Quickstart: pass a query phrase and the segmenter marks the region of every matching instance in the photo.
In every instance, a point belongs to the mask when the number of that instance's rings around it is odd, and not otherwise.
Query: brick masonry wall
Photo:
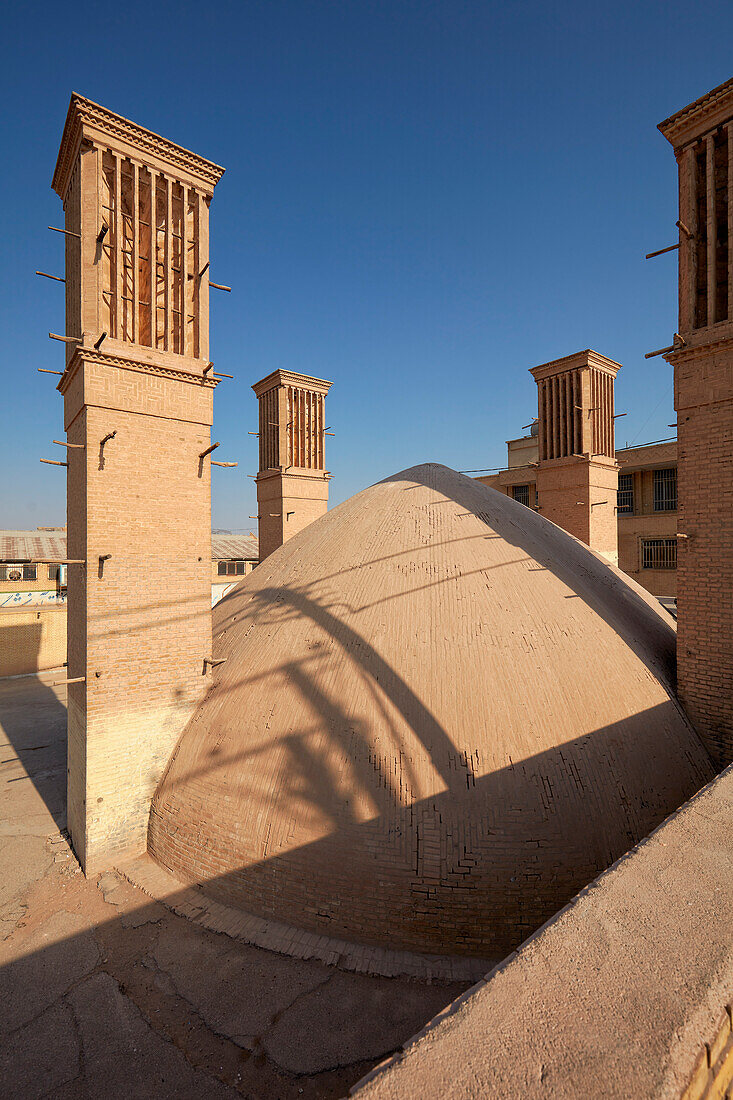
[[[61,666],[66,662],[66,608],[26,608],[0,610],[0,677],[26,674]]]
[[[675,405],[678,415],[679,464],[678,469],[678,677],[680,700],[719,767],[733,759],[733,342],[724,346],[701,348],[669,357],[675,366]]]
[[[68,500],[69,558],[84,558],[87,566],[69,566],[69,677],[86,676],[86,682],[69,686],[69,822],[75,849],[87,871],[103,865],[115,851],[144,847],[150,799],[181,730],[207,682],[203,662],[211,651],[211,583],[210,462],[197,457],[209,445],[213,387],[199,378],[169,377],[149,369],[129,369],[101,356],[80,356],[66,391],[65,417],[69,441],[83,443],[86,450],[69,449]],[[101,440],[113,430],[117,434],[101,448]]]
[[[689,1084],[682,1094],[681,1100],[727,1100],[731,1097],[733,1085],[733,1035],[731,1029],[731,1018],[733,1014],[733,1003],[729,1003],[722,1012],[711,1038],[703,1047],[699,1055]]]
[[[649,538],[675,538],[677,531],[677,511],[646,515],[620,514],[618,518],[618,564],[621,569],[655,596],[675,597],[677,593],[677,569],[654,570],[642,568],[641,540]]]
[[[540,514],[581,540],[593,550],[604,555],[612,564],[617,564],[618,557],[617,538],[618,528],[615,510],[618,480],[618,468],[613,461],[603,462],[574,457],[569,459],[552,460],[541,464],[537,469],[536,480]]]
[[[311,473],[304,470],[287,474],[275,473],[265,476],[258,474],[257,489],[259,524],[260,554],[262,560],[290,538],[312,522],[327,512],[329,478],[321,471]]]

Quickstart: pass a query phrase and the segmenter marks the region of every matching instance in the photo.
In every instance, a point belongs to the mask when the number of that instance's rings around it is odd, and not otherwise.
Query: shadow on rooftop
[[[16,801],[17,787],[32,783],[58,828],[63,829],[66,823],[66,708],[52,688],[39,676],[28,675],[0,681],[3,687],[0,697],[0,727],[6,736],[12,751],[0,751],[0,768],[6,775],[18,758],[24,774],[8,776],[5,781],[6,801]],[[42,627],[41,622],[0,627],[0,651],[7,647],[26,653],[30,663],[36,663],[41,647]],[[59,670],[59,678],[65,678],[66,670]]]

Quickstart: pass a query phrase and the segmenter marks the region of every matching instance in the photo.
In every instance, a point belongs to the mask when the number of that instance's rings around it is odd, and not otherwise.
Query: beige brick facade
[[[323,380],[287,371],[277,370],[252,387],[259,401],[259,470],[256,481],[257,491],[260,561],[265,558],[291,537],[327,511],[329,476],[325,468],[325,398],[332,383]]]
[[[181,729],[206,686],[211,643],[210,457],[202,454],[209,447],[215,382],[208,357],[208,205],[221,169],[75,95],[71,103],[53,184],[67,209],[67,336],[67,366],[60,383],[68,443],[67,519],[68,535],[68,820],[74,847],[86,871],[102,867],[122,849],[144,850],[150,799]]]
[[[677,594],[677,444],[675,440],[650,445],[617,450],[616,457],[619,464],[618,545],[620,568],[654,595],[661,597],[675,598]]]
[[[679,170],[679,335],[666,357],[673,366],[679,449],[678,680],[680,699],[715,761],[721,766],[733,760],[733,250],[730,243],[733,239],[733,79],[663,122],[659,128],[674,148]]]
[[[0,609],[0,676],[26,675],[30,671],[39,671],[62,666],[66,660],[66,607],[31,606]]]
[[[617,524],[618,566],[651,593],[659,597],[674,600],[677,594],[677,445],[675,440],[616,450],[618,496],[611,470],[606,496],[617,503],[613,508],[614,520]],[[538,510],[537,474],[539,447],[537,434],[508,442],[508,468],[490,475],[479,476],[478,480]],[[548,466],[545,483],[545,494],[549,477],[554,475],[563,489],[562,478],[573,468],[560,462],[554,467]],[[567,507],[567,524],[575,519],[575,505]],[[600,494],[603,488],[600,479],[593,483],[591,492]],[[556,510],[554,521],[565,527],[560,511]],[[573,481],[565,489],[566,498],[572,496]],[[606,506],[602,517],[606,519]]]

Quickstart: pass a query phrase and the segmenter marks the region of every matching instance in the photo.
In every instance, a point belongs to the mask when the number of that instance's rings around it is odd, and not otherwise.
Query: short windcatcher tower
[[[674,366],[674,390],[678,435],[678,690],[682,702],[715,762],[721,767],[733,761],[733,80],[728,81],[660,124],[659,129],[673,146],[679,170],[679,333],[665,358]]]
[[[537,472],[537,495],[542,516],[561,526],[615,565],[618,561],[616,506],[618,483],[618,465],[615,458],[614,425],[614,381],[620,365],[590,349],[531,369],[538,386],[538,426],[539,460]]]
[[[266,557],[291,537],[327,511],[329,474],[325,468],[325,398],[331,386],[330,382],[288,371],[276,370],[252,387],[259,401],[259,471],[257,475],[258,520],[260,561]]]
[[[75,94],[71,100],[53,181],[66,214],[66,365],[60,381],[68,443],[67,519],[69,564],[68,575],[68,820],[74,848],[85,870],[101,868],[123,849],[144,850],[150,799],[181,729],[204,689],[211,651],[210,576],[211,565],[210,446],[214,386],[208,348],[208,207],[222,168]]]

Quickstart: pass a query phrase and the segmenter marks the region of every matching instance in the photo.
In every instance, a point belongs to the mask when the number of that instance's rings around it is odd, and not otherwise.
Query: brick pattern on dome
[[[426,465],[359,493],[289,541],[222,600],[215,611],[215,654],[228,660],[216,670],[214,686],[185,730],[152,805],[148,850],[162,865],[226,904],[315,933],[398,950],[489,956],[505,954],[711,776],[710,762],[671,694],[675,630],[647,595],[574,539],[518,503],[443,467]]]

